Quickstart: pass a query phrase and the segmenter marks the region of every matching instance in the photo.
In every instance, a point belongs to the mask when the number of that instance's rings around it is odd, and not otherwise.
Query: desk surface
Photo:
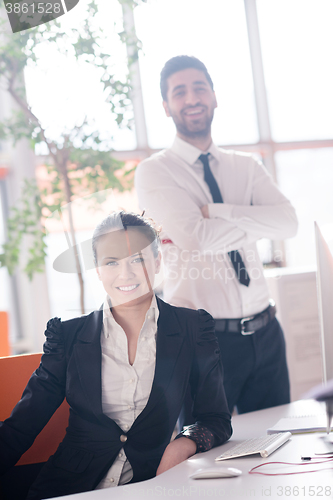
[[[276,465],[271,472],[290,472],[302,470],[311,470],[318,467],[330,469],[312,473],[278,476],[248,475],[249,469],[261,463],[276,461],[301,462],[301,456],[311,456],[322,447],[324,433],[313,433],[293,435],[289,441],[266,459],[257,456],[228,460],[220,465],[236,467],[242,470],[243,474],[238,477],[228,478],[193,480],[188,477],[199,468],[210,466],[215,466],[215,458],[227,449],[246,439],[266,434],[266,429],[273,425],[282,417],[321,413],[325,410],[321,404],[313,401],[298,401],[291,404],[235,416],[232,420],[234,432],[232,438],[226,443],[203,454],[198,454],[161,475],[150,480],[139,483],[61,497],[70,500],[118,500],[126,498],[131,499],[155,500],[159,498],[191,498],[197,500],[209,498],[220,498],[229,500],[249,498],[294,499],[333,499],[333,462],[329,462],[320,466],[305,465],[296,467],[286,466],[278,470]]]

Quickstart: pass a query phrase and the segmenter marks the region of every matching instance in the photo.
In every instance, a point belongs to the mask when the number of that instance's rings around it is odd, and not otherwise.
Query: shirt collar
[[[146,317],[145,322],[147,319],[151,312],[152,313],[149,321],[153,321],[156,326],[156,331],[157,329],[157,323],[159,316],[159,311],[155,294],[153,294],[152,300],[149,308],[146,314]],[[110,318],[111,322],[112,323],[117,324],[112,313],[111,308],[111,301],[110,296],[106,295],[103,305],[103,323],[106,318]],[[107,332],[105,331],[105,336]]]
[[[182,139],[178,136],[176,136],[172,146],[171,150],[187,163],[192,166],[198,159],[201,154],[209,152],[213,157],[217,159],[219,151],[216,145],[212,142],[209,147],[207,151],[204,152],[187,142]]]
[[[150,311],[152,314],[153,319],[156,324],[156,329],[157,327],[157,323],[159,316],[159,311],[155,294],[153,294],[153,296],[151,304],[146,314],[146,319],[149,314]]]

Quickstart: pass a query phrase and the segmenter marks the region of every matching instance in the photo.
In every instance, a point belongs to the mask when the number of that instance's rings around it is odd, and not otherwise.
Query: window
[[[182,54],[194,55],[204,62],[213,80],[218,102],[218,107],[215,112],[213,131],[215,143],[222,144],[252,143],[258,141],[258,135],[254,99],[253,85],[243,0],[207,0],[203,6],[202,0],[152,0],[135,8],[135,21],[137,34],[143,44],[143,53],[140,57],[140,63],[143,97],[147,124],[148,140],[150,148],[163,148],[172,145],[175,131],[171,118],[167,120],[162,107],[159,86],[160,72],[165,62],[171,57]]]
[[[296,237],[285,241],[286,259],[289,266],[295,267],[316,266],[314,228],[314,220],[323,223],[333,222],[333,200],[332,196],[333,176],[333,148],[324,148],[322,149],[314,149],[287,151],[281,151],[276,154],[278,181],[282,191],[292,202],[296,209],[299,222],[299,229]]]
[[[333,112],[333,73],[332,58],[333,36],[332,24],[333,14],[333,2],[329,0],[257,0],[257,5],[265,76],[273,137],[274,141],[292,141],[322,139],[332,138],[333,132],[333,124],[332,120]]]
[[[104,139],[112,136],[112,148],[119,150],[130,150],[136,148],[135,133],[127,128],[119,128],[114,118],[110,112],[110,106],[106,105],[99,78],[98,70],[87,64],[78,64],[71,53],[66,57],[58,52],[58,47],[39,49],[40,60],[37,66],[32,65],[25,70],[25,77],[28,100],[32,108],[40,118],[50,137],[57,138],[64,129],[70,130],[76,125],[80,125],[86,117],[90,120],[94,120],[93,130],[98,129]],[[118,78],[123,78],[127,71],[127,62],[126,47],[120,42],[118,32],[123,31],[121,4],[116,0],[110,0],[106,2],[98,1],[99,10],[96,20],[108,35],[107,45],[105,52],[112,55],[113,70]],[[64,29],[67,27],[74,28],[83,22],[86,11],[82,2],[69,13],[58,19]],[[36,154],[46,154],[46,151],[39,149]]]

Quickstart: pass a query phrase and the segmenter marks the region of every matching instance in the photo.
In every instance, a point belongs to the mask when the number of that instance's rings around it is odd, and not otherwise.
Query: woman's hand
[[[161,474],[166,471],[180,463],[196,453],[197,446],[195,442],[191,439],[184,437],[175,440],[170,443],[165,450],[158,468],[156,474],[157,475]]]

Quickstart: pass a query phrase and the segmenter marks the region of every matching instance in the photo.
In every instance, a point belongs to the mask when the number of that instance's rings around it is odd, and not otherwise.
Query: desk
[[[251,498],[290,499],[333,499],[333,462],[325,464],[332,469],[313,473],[274,477],[248,474],[248,470],[256,465],[270,461],[277,461],[300,462],[300,456],[313,456],[316,449],[320,446],[323,433],[311,433],[292,436],[290,441],[285,444],[266,459],[256,456],[229,460],[221,464],[236,467],[242,470],[242,476],[231,478],[203,480],[193,480],[188,477],[200,467],[215,466],[215,458],[225,450],[246,439],[266,434],[266,429],[273,425],[282,417],[320,413],[325,409],[320,403],[309,401],[296,401],[291,404],[235,416],[232,420],[234,432],[232,438],[226,443],[203,454],[198,454],[161,475],[152,479],[138,483],[62,497],[68,500],[135,500],[139,499],[146,500],[177,498],[190,498],[196,500],[211,498],[217,498],[230,500]],[[310,470],[314,467],[307,466]]]

